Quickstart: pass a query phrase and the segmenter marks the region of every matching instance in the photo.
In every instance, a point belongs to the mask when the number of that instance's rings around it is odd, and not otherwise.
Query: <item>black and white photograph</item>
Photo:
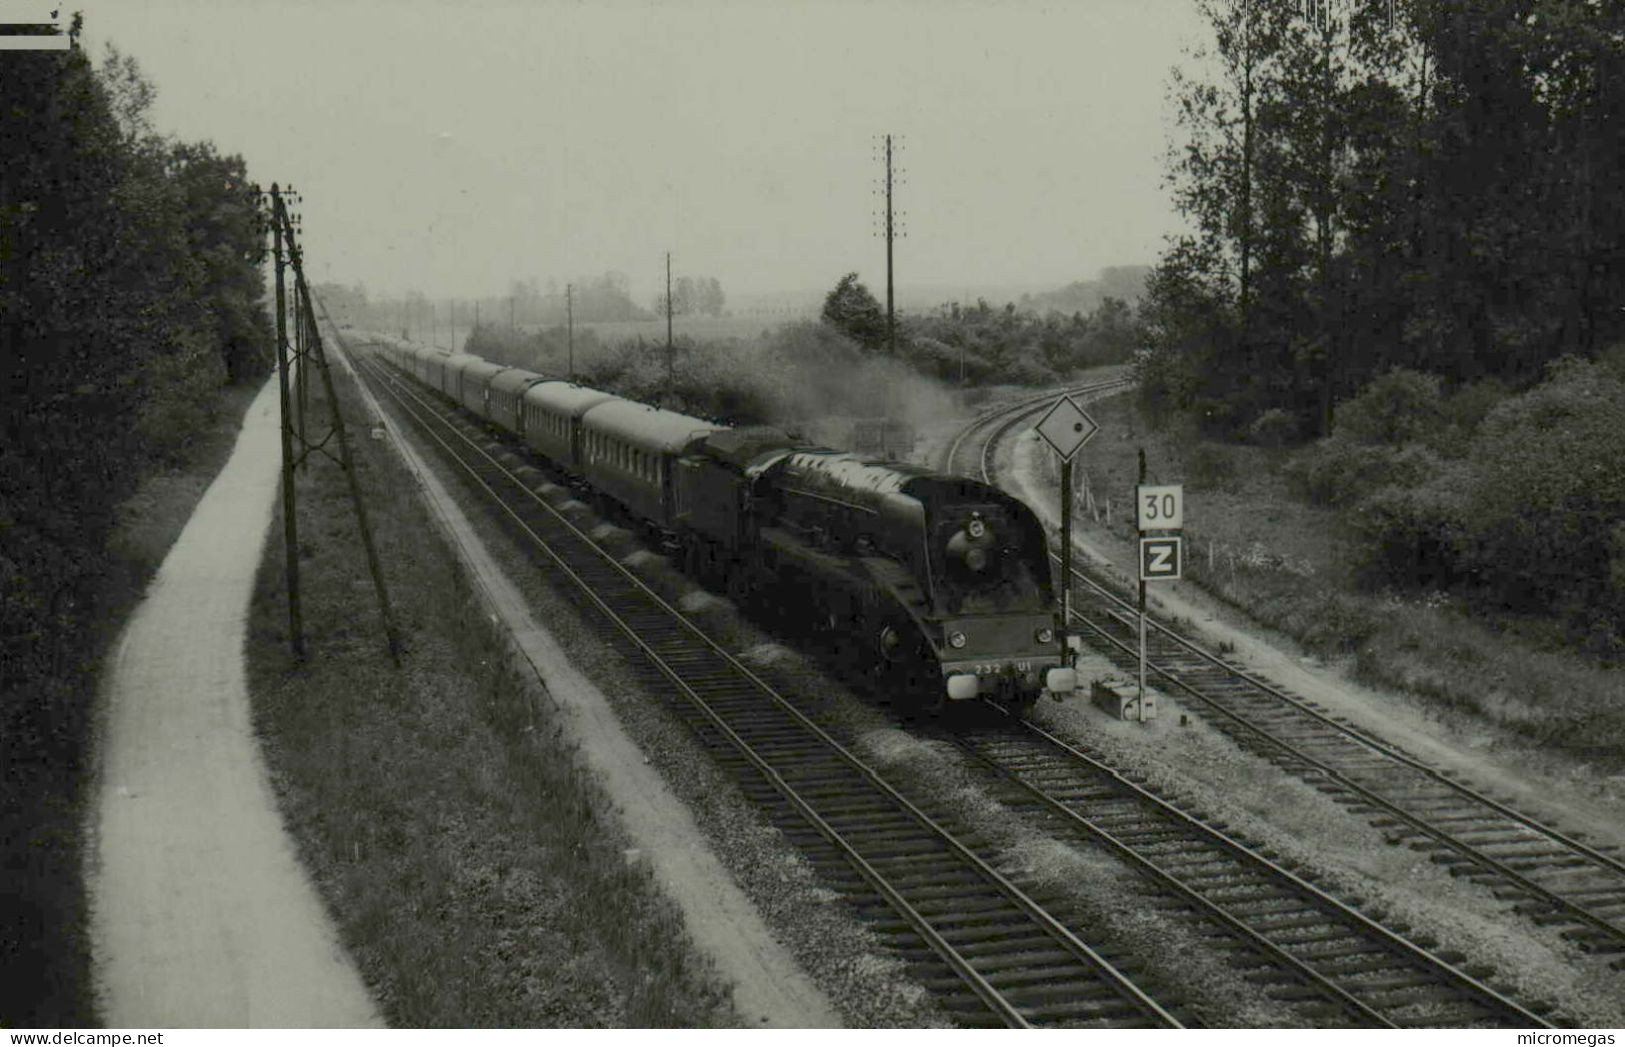
[[[1166,1030],[1425,1030],[1454,1044],[1607,1045],[1625,1033],[1625,4],[1618,0],[437,0],[0,0],[0,1031],[10,1045],[262,1043],[254,1029],[349,1037],[609,1030],[897,1030],[1083,1029],[1135,1044]]]

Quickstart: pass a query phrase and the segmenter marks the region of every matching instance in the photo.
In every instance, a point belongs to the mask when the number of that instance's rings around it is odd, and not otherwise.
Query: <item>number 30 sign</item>
[[[1159,486],[1136,486],[1138,529],[1142,531],[1153,530],[1177,530],[1182,528],[1183,518],[1182,485],[1163,485]]]

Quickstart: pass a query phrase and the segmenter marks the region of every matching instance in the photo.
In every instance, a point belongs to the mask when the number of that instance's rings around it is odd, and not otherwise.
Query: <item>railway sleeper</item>
[[[1303,909],[1299,902],[1297,907],[1261,916],[1238,917],[1252,929],[1273,941],[1279,936],[1313,927],[1343,927],[1342,922],[1317,909]]]

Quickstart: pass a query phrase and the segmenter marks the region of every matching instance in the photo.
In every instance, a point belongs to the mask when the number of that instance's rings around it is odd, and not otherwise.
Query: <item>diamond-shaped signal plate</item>
[[[1035,427],[1039,435],[1064,459],[1069,459],[1090,439],[1099,431],[1100,425],[1064,394]]]

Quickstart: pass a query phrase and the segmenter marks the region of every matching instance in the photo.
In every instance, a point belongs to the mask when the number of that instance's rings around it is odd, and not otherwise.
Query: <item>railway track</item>
[[[510,468],[481,432],[376,362],[364,359],[361,370],[394,408],[524,542],[537,551],[548,574],[576,590],[640,655],[649,673],[671,694],[674,708],[739,772],[745,793],[779,814],[788,834],[809,844],[815,863],[843,869],[846,885],[868,897],[859,907],[891,914],[879,929],[900,936],[899,946],[948,1011],[965,1025],[1178,1027],[1181,1021],[1139,984],[1129,964],[1093,949],[1044,895],[1023,890],[978,851],[977,841],[946,824],[948,815],[927,813],[706,636],[554,509],[547,495],[563,499],[565,491]]]
[[[1088,752],[997,706],[993,727],[961,725],[951,739],[1009,782],[1002,801],[1077,844],[1101,847],[1140,873],[1152,890],[1190,910],[1226,937],[1237,962],[1250,968],[1261,991],[1311,1024],[1379,1026],[1545,1026],[1545,1019],[1453,965],[1460,957],[1429,952],[1436,943],[1409,941],[1403,927],[1386,927],[1244,841],[1139,785]],[[995,411],[967,428],[946,452],[942,462],[993,483],[993,453],[1001,438],[1054,401],[1052,395]],[[1126,383],[1105,383],[1075,391],[1079,394],[1110,392]]]
[[[1533,817],[1254,674],[1248,673],[1154,618],[1148,624],[1148,675],[1244,748],[1266,758],[1370,819],[1395,844],[1410,845],[1460,875],[1483,883],[1518,912],[1543,925],[1554,925],[1583,949],[1610,955],[1615,968],[1625,963],[1625,867],[1616,848],[1602,848]],[[1137,614],[1133,603],[1107,580],[1074,566],[1072,579],[1084,589],[1074,600],[1072,624],[1120,669],[1134,672],[1138,666]],[[977,458],[980,477],[993,483],[993,447],[1000,438],[1040,408],[1030,407],[990,426]]]
[[[986,413],[962,430],[944,451],[938,464],[940,471],[985,478],[991,475],[991,462],[988,456],[1000,437],[1025,418],[1046,408],[1057,400],[1058,393],[1047,393],[1041,396],[1021,400]],[[1066,390],[1065,395],[1093,397],[1126,388],[1133,383],[1130,377],[1120,377],[1096,382]],[[980,441],[971,438],[980,435]]]
[[[1405,936],[1405,928],[1384,926],[1227,830],[1171,802],[1119,772],[1099,757],[999,708],[993,726],[959,727],[952,739],[1009,783],[1000,800],[1067,842],[1104,849],[1139,874],[1150,891],[1188,911],[1211,926],[1210,943],[1247,971],[1257,990],[1297,1016],[1294,1024],[1375,1027],[1528,1027],[1548,1024],[1544,1018],[1452,964],[1461,958],[1436,954]],[[1124,892],[1148,905],[1147,890]]]

